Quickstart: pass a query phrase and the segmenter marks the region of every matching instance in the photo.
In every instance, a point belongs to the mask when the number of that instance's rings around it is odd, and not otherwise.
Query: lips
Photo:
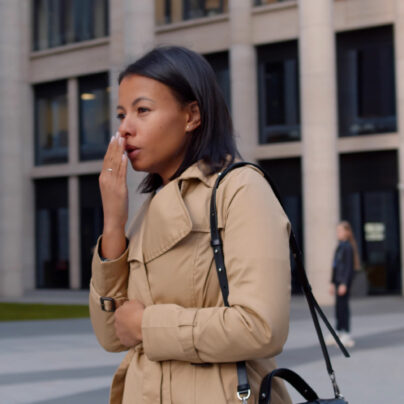
[[[138,153],[139,153],[140,149],[134,146],[130,145],[126,145],[125,150],[129,159],[131,159],[135,158]]]

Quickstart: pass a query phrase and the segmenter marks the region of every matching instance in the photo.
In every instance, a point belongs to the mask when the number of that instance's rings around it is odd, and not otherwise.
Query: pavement
[[[109,353],[102,350],[93,334],[89,319],[0,322],[0,404],[107,404],[109,388],[112,376],[124,353]],[[404,403],[404,297],[367,297],[352,299],[352,332],[356,345],[350,350],[352,358],[346,359],[335,346],[329,349],[333,365],[341,391],[350,404]],[[301,375],[322,398],[332,398],[332,389],[306,303],[302,297],[293,297],[292,302],[290,334],[283,353],[277,359],[278,367],[290,367]],[[57,291],[51,293],[36,291],[20,300],[53,303],[85,303],[87,297],[85,292],[75,294]],[[303,400],[298,394],[290,390],[294,403]],[[325,311],[333,324],[333,309],[328,306]]]

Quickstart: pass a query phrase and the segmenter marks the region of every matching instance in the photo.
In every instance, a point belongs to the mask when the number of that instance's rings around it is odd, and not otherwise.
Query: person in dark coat
[[[348,347],[353,347],[355,343],[350,334],[350,309],[349,304],[350,290],[355,270],[360,268],[359,256],[356,242],[352,230],[351,225],[346,221],[342,221],[337,227],[337,237],[339,242],[334,255],[330,291],[331,295],[335,295],[335,306],[336,328],[342,343]],[[335,342],[330,335],[325,341],[330,345]]]

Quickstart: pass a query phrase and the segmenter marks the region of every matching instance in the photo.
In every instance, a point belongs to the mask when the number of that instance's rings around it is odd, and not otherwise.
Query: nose
[[[121,122],[118,129],[119,132],[121,137],[126,138],[135,134],[135,130],[133,126],[129,120],[127,116],[121,121]]]

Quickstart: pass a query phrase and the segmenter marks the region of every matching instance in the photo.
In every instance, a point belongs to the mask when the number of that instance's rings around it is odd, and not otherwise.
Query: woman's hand
[[[145,306],[137,300],[131,300],[126,302],[120,307],[116,311],[114,315],[115,323],[115,332],[122,345],[129,347],[133,347],[142,341],[142,319]]]
[[[128,218],[128,190],[126,181],[127,163],[127,157],[124,153],[125,149],[125,139],[118,133],[112,137],[105,156],[102,169],[99,180],[104,216],[104,222],[103,235],[101,247],[101,253],[104,258],[110,259],[114,259],[120,256],[126,248],[125,229],[126,222]]]
[[[342,296],[346,294],[347,292],[347,286],[345,284],[341,284],[338,286],[338,290],[337,292],[339,296]]]

